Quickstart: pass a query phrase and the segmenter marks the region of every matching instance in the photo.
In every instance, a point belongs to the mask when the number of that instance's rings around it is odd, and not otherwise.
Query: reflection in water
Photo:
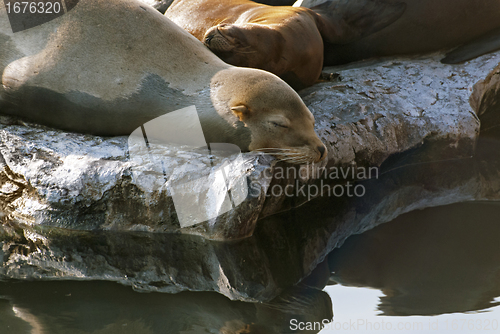
[[[127,287],[109,282],[8,282],[0,283],[0,326],[2,334],[68,334],[111,334],[115,333],[126,334],[195,334],[210,333],[233,334],[243,333],[270,334],[287,332],[292,318],[302,322],[327,322],[332,320],[332,301],[327,293],[304,284],[286,290],[278,297],[267,303],[248,303],[230,300],[220,294],[207,292],[184,292],[177,294],[153,293],[138,293]],[[317,333],[320,329],[312,331],[294,331],[294,333]],[[312,282],[318,281],[314,273],[308,280]]]
[[[329,259],[331,268],[334,272],[333,280],[344,285],[370,287],[382,290],[384,295],[378,308],[385,315],[432,315],[446,313],[475,311],[487,309],[498,304],[493,298],[500,296],[500,252],[498,239],[500,235],[500,203],[463,203],[441,207],[431,208],[406,214],[363,234],[349,238],[341,248],[331,253]]]
[[[384,294],[379,290],[375,290],[370,288],[348,287],[336,284],[325,289],[335,300],[335,321],[324,328],[319,334],[359,333],[368,334],[406,333],[411,334],[429,334],[433,333],[446,334],[462,334],[497,333],[500,329],[500,307],[491,308],[486,311],[476,312],[446,314],[430,316],[388,316],[380,315],[380,311],[377,311],[377,305]]]
[[[493,313],[466,314],[457,313],[490,310],[499,303],[494,300],[500,295],[500,254],[498,247],[500,203],[477,202],[457,204],[412,212],[357,236],[350,237],[340,249],[335,250],[299,285],[288,289],[270,302],[262,303],[231,301],[220,294],[207,292],[184,292],[177,294],[153,293],[138,293],[129,288],[110,282],[5,282],[0,284],[0,326],[2,334],[30,333],[35,334],[88,334],[123,333],[146,334],[167,333],[192,334],[211,333],[234,334],[317,333],[318,330],[290,331],[292,318],[296,323],[319,322],[332,318],[332,300],[335,306],[335,320],[320,333],[350,332],[355,333],[388,333],[380,328],[395,329],[401,325],[407,333],[439,332],[462,333],[474,331],[460,325],[463,319],[492,328],[500,312],[500,308],[495,308]],[[370,287],[378,290],[345,288],[339,285],[325,287],[332,299],[323,290],[329,278],[332,284],[338,282],[345,286]],[[422,317],[422,315],[439,315],[444,313],[456,313],[435,317]],[[419,314],[419,317],[402,317]]]
[[[241,333],[270,334],[290,332],[290,321],[328,323],[333,319],[331,298],[322,290],[328,281],[329,273],[327,261],[323,261],[302,283],[285,290],[277,297],[270,301],[263,303],[232,301],[218,293],[208,292],[182,292],[177,294],[155,293],[138,293],[127,287],[110,282],[73,282],[69,281],[33,282],[10,281],[0,283],[0,334],[18,334],[22,333],[39,334],[102,334],[106,333],[137,334],[195,334],[208,333],[237,334]],[[297,330],[292,333],[318,333],[320,328],[316,330]]]

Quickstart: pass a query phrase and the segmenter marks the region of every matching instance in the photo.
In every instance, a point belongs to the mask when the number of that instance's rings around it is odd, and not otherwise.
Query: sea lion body
[[[139,0],[142,2],[151,6],[163,14],[165,13],[165,12],[172,3],[175,0]],[[261,3],[269,5],[278,6],[290,6],[294,4],[295,0],[253,0],[254,2]]]
[[[169,112],[192,105],[196,106],[207,142],[234,143],[244,151],[265,148],[298,151],[311,162],[325,158],[325,148],[314,131],[314,119],[298,95],[280,79],[267,72],[230,66],[216,57],[198,41],[155,10],[135,0],[84,0],[63,16],[42,25],[13,34],[2,2],[0,6],[0,70],[2,74],[2,86],[0,90],[0,112],[12,114],[46,125],[66,130],[101,135],[127,135],[148,121]],[[272,122],[287,122],[286,128],[275,126]],[[260,94],[264,91],[269,91],[264,98]]]
[[[403,15],[395,22],[386,28],[357,41],[344,45],[337,45],[329,44],[325,45],[325,65],[335,65],[370,58],[409,54],[420,54],[449,49],[473,41],[486,34],[500,27],[500,1],[478,0],[402,0],[406,5],[406,9]],[[397,0],[387,0],[393,3]],[[500,37],[498,43],[500,47]]]
[[[472,108],[474,110],[481,122],[480,135],[484,137],[491,137],[496,139],[500,138],[500,63],[482,80],[481,80],[474,85],[472,93],[469,100]]]
[[[356,0],[334,0],[323,6],[311,9],[300,7],[280,6],[276,7],[257,3],[247,0],[175,0],[166,11],[165,15],[200,40],[223,60],[233,65],[263,69],[279,76],[297,90],[311,85],[319,79],[323,65],[323,42],[346,43],[382,29],[396,20],[405,9],[398,3],[388,6],[381,0],[362,1]]]
[[[317,15],[312,11],[306,8],[284,7],[274,7],[257,3],[247,0],[219,0],[215,6],[212,0],[201,0],[189,1],[179,0],[173,2],[166,12],[165,15],[208,46],[211,50],[229,64],[262,69],[273,73],[279,76],[296,88],[301,88],[312,85],[320,77],[323,61],[323,42],[321,34],[317,26]]]

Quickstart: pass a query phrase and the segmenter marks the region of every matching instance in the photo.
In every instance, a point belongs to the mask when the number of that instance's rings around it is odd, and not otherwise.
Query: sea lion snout
[[[215,52],[226,52],[231,51],[234,47],[235,39],[227,33],[223,33],[226,24],[223,24],[212,27],[205,33],[204,40],[204,44],[208,47]]]
[[[320,156],[318,161],[319,161],[323,160],[326,156],[327,150],[325,146],[323,145],[321,145],[317,147],[318,152],[319,150]]]

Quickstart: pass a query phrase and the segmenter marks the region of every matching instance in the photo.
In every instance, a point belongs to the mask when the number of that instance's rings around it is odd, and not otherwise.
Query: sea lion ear
[[[231,107],[231,111],[239,118],[239,120],[243,122],[248,118],[250,114],[250,110],[244,105],[236,105],[238,106]]]
[[[402,2],[387,2],[383,0],[329,0],[319,5],[311,8],[314,13],[317,26],[325,42],[336,44],[343,44],[353,42],[378,31],[388,26],[400,18],[406,9],[406,3]]]

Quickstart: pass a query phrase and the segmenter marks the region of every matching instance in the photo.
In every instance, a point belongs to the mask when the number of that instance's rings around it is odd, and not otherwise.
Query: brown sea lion
[[[251,0],[254,2],[268,5],[277,6],[290,6],[294,4],[295,2],[295,0]]]
[[[481,121],[480,135],[484,137],[500,138],[500,63],[482,80],[481,80],[474,85],[473,91],[470,97],[470,102],[471,106],[478,116]]]
[[[243,151],[265,149],[290,162],[314,162],[322,160],[326,155],[326,149],[314,130],[314,118],[295,91],[275,75],[261,70],[235,67],[224,63],[193,37],[152,8],[136,0],[85,0],[78,3],[71,11],[39,26],[13,33],[3,2],[0,3],[0,70],[2,81],[0,88],[0,111],[64,130],[102,135],[127,135],[145,123],[164,114],[192,105],[196,106],[207,143],[230,143],[238,145]]]
[[[163,14],[164,14],[167,9],[172,3],[175,0],[139,0],[142,2],[147,4],[151,6]],[[257,3],[260,3],[275,6],[290,6],[294,4],[296,0],[251,0]]]
[[[381,29],[396,20],[404,12],[404,5],[399,3],[387,5],[384,1],[368,0],[347,2],[340,0],[329,1],[326,5],[311,9],[297,7],[279,6],[275,7],[255,3],[248,0],[175,0],[166,11],[165,15],[200,40],[223,60],[234,65],[264,69],[281,77],[297,90],[311,85],[318,80],[323,66],[323,41],[342,44],[350,42]]]

